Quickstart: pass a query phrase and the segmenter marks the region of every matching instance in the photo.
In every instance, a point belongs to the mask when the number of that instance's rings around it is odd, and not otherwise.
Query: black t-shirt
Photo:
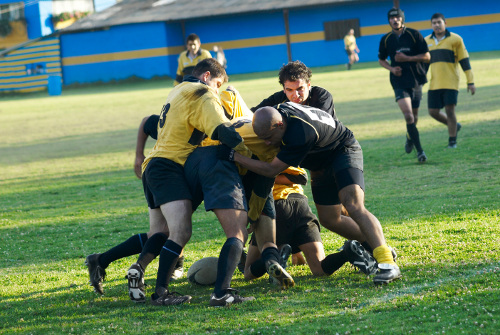
[[[151,115],[145,123],[143,127],[143,129],[144,133],[148,135],[152,138],[156,140],[157,138],[157,128],[160,117],[159,115]]]
[[[294,103],[288,102],[277,106],[276,107],[286,120],[286,130],[282,140],[281,149],[277,156],[282,161],[286,164],[311,170],[320,170],[326,167],[333,159],[336,150],[341,150],[346,145],[354,143],[355,139],[353,133],[340,122],[327,113],[322,110],[315,108]]]
[[[399,66],[402,68],[402,76],[398,77],[390,73],[390,81],[393,88],[395,89],[414,88],[417,84],[422,85],[427,82],[426,73],[426,67],[424,63],[420,62],[396,62],[394,58],[398,50],[409,56],[414,56],[428,52],[428,46],[420,32],[414,29],[404,27],[401,35],[399,36],[392,31],[383,36],[380,42],[379,48],[378,59],[385,60],[390,57],[392,67]]]
[[[315,86],[311,86],[310,93],[305,105],[306,105],[320,109],[326,112],[332,116],[337,119],[332,95],[328,91],[321,87]],[[258,105],[250,109],[254,112],[261,107],[270,106],[272,107],[281,103],[290,102],[286,95],[284,91],[280,91],[275,93],[269,97],[265,99]]]

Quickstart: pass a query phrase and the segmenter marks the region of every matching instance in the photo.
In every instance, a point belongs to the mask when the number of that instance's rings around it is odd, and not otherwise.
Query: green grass
[[[133,174],[135,140],[139,123],[144,116],[159,112],[173,82],[165,79],[64,89],[62,96],[50,97],[46,92],[0,97],[0,334],[55,334],[141,333],[146,334],[381,334],[498,334],[500,319],[500,224],[499,139],[500,118],[500,52],[471,54],[477,89],[475,97],[460,90],[457,114],[462,126],[456,150],[447,150],[447,129],[427,115],[425,94],[420,114],[419,129],[429,161],[424,165],[417,164],[416,156],[403,154],[405,128],[402,115],[394,101],[386,70],[373,63],[363,63],[346,72],[340,66],[313,69],[313,84],[325,87],[333,93],[339,118],[353,131],[363,147],[365,160],[366,205],[381,221],[388,241],[398,252],[403,279],[388,286],[375,287],[370,279],[345,266],[329,277],[315,278],[305,266],[289,268],[298,285],[289,291],[278,291],[264,278],[247,284],[237,271],[232,285],[246,295],[254,295],[257,301],[221,309],[208,308],[210,288],[190,285],[185,278],[172,286],[175,290],[192,295],[192,303],[185,306],[165,308],[134,304],[128,299],[125,272],[136,257],[121,260],[109,265],[104,297],[98,297],[90,288],[84,260],[87,254],[103,251],[148,228],[148,216],[141,183]],[[193,236],[186,250],[186,269],[200,257],[217,256],[225,238],[215,216],[198,209],[193,218]],[[279,88],[275,71],[270,73],[232,76],[231,81],[251,107]],[[335,251],[344,241],[338,236],[323,229],[322,235],[327,253]],[[146,283],[154,287],[157,262],[153,262],[146,275]]]

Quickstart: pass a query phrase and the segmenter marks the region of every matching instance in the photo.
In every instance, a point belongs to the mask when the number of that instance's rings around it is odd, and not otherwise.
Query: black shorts
[[[411,102],[412,108],[419,108],[420,104],[420,102],[422,99],[422,85],[418,85],[413,88],[395,89],[394,88],[396,102],[401,99],[409,97],[411,98]]]
[[[190,154],[184,166],[184,171],[188,186],[193,198],[193,210],[197,208],[203,200],[207,211],[215,209],[235,209],[247,211],[247,204],[244,192],[243,184],[238,172],[236,165],[232,162],[217,159],[217,146],[209,146],[207,147],[198,147]]]
[[[458,99],[458,91],[450,89],[441,89],[437,90],[428,90],[428,109],[441,109],[448,105],[457,105]]]
[[[142,176],[143,187],[145,195],[149,208],[155,209],[166,203],[179,200],[190,200],[192,199],[190,191],[184,175],[184,170],[181,165],[165,158],[155,157],[150,160]]]
[[[343,188],[349,185],[356,184],[360,186],[363,190],[365,189],[363,171],[356,168],[348,168],[337,172],[332,168],[318,171],[311,171],[311,189],[313,196],[314,202],[319,205],[337,205],[341,204],[339,196],[339,191]]]
[[[347,49],[345,49],[347,55],[349,56],[353,54],[354,52],[354,51]]]
[[[290,244],[292,248],[292,252],[296,253],[300,251],[299,246],[311,242],[321,242],[320,229],[320,225],[318,219],[312,212],[308,204],[308,199],[303,195],[296,193],[292,193],[285,199],[275,200],[276,214],[276,244],[279,246],[283,244]],[[254,235],[252,235],[251,244],[257,246]]]

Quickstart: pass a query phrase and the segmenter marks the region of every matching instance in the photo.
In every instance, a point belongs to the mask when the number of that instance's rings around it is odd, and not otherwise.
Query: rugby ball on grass
[[[189,268],[187,273],[187,277],[190,282],[194,284],[207,286],[208,285],[214,285],[216,280],[217,274],[217,269],[218,257],[206,257],[197,261]]]

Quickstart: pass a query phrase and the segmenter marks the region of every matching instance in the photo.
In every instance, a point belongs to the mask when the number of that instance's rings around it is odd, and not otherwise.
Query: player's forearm
[[[420,62],[424,62],[429,63],[431,58],[429,52],[426,52],[426,53],[413,56],[409,56],[411,57],[409,58],[414,59],[410,61]]]
[[[245,168],[258,174],[266,177],[273,178],[277,176],[281,171],[275,171],[278,169],[274,169],[270,163],[265,162],[249,158],[242,155],[236,152],[234,156],[234,161],[238,163]]]
[[[144,126],[146,122],[149,118],[149,116],[148,116],[144,118],[143,119],[139,127],[138,132],[136,146],[136,156],[139,156],[144,155],[144,151],[148,136],[144,131]]]
[[[382,60],[383,59],[379,59],[378,61],[381,66],[386,69],[390,71],[391,71],[392,68],[388,61],[386,59]]]

